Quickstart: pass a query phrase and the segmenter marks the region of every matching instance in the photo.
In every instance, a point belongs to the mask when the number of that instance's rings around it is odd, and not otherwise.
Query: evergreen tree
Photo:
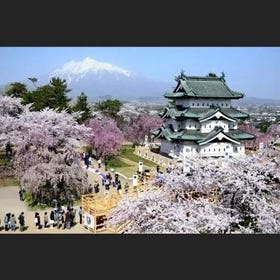
[[[116,120],[118,119],[118,114],[121,108],[122,104],[122,103],[120,100],[116,99],[107,99],[107,100],[100,102],[96,103],[94,107],[95,110],[100,112],[105,116],[113,119]]]
[[[71,99],[67,97],[67,93],[71,90],[67,88],[66,80],[58,78],[52,78],[49,84],[38,87],[33,91],[29,92],[23,96],[23,103],[24,105],[32,103],[32,111],[38,111],[42,110],[46,108],[56,109],[59,111],[69,108],[69,103]]]
[[[11,97],[22,98],[28,93],[28,92],[27,88],[25,84],[18,82],[14,82],[16,83],[11,83],[5,94]]]
[[[52,78],[50,82],[50,84],[53,90],[53,94],[54,108],[57,109],[61,110],[66,109],[69,107],[69,103],[71,100],[71,98],[68,98],[66,94],[71,91],[71,90],[67,88],[67,84],[65,79],[63,80],[57,77],[58,78]]]
[[[83,123],[91,118],[92,110],[87,100],[87,96],[82,92],[77,98],[77,102],[76,103],[73,107],[72,110],[75,112],[81,112],[81,115],[77,121],[81,124],[82,123]]]

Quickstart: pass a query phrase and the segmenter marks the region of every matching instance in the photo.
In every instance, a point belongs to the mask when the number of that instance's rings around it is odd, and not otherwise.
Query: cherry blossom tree
[[[24,184],[37,202],[48,203],[55,193],[55,197],[64,201],[80,198],[81,193],[87,189],[88,185],[85,172],[79,164],[79,155],[76,149],[90,134],[91,130],[83,125],[79,125],[75,119],[75,116],[69,114],[65,111],[58,112],[52,109],[47,109],[37,112],[30,112],[28,106],[22,106],[17,99],[0,98],[0,121],[4,123],[0,128],[0,140],[2,145],[9,140],[16,147],[16,151],[13,162],[16,173],[22,184]]]
[[[158,128],[162,126],[164,122],[164,120],[157,116],[153,116],[141,114],[131,122],[124,130],[124,134],[126,139],[135,143],[139,143],[144,142],[145,135],[149,135],[152,129],[154,129]]]
[[[280,123],[276,123],[271,125],[270,125],[267,131],[267,132],[271,137],[272,141],[274,142],[278,140],[279,142],[280,136]]]
[[[117,126],[115,121],[109,118],[105,118],[101,119],[94,118],[89,121],[87,125],[92,130],[91,134],[89,138],[89,142],[96,150],[98,157],[103,157],[108,156],[115,155],[119,153],[124,140],[123,134]]]
[[[33,204],[42,203],[49,205],[51,205],[53,199],[59,200],[61,204],[65,204],[73,201],[78,198],[87,191],[88,181],[86,174],[81,168],[79,164],[75,161],[72,165],[68,165],[61,161],[56,160],[58,159],[54,159],[48,163],[40,163],[29,168],[24,174],[21,179],[21,183],[28,189],[30,190],[33,198]]]
[[[184,173],[179,169],[175,169],[170,173],[165,174],[161,178],[161,187],[156,190],[147,191],[137,199],[125,197],[109,216],[109,225],[116,226],[129,222],[125,227],[125,232],[130,233],[280,233],[280,184],[279,161],[280,155],[279,151],[268,149],[244,159],[204,159],[198,157],[190,161],[190,172]],[[156,180],[153,184],[158,184]]]
[[[241,124],[240,123],[239,128],[244,131],[255,135],[257,137],[253,140],[245,141],[245,143],[246,147],[254,150],[258,149],[260,143],[263,143],[266,147],[270,145],[272,140],[271,134],[269,133],[260,132],[255,126],[254,124]]]

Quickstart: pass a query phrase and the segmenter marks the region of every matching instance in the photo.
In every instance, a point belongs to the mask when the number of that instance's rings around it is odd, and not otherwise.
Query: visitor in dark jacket
[[[21,212],[20,216],[18,217],[20,228],[21,233],[23,230],[24,232],[25,221],[24,216],[24,212]]]

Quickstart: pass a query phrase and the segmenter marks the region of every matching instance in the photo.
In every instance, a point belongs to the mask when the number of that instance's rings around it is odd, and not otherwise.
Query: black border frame
[[[268,3],[226,1],[190,2],[185,1],[159,2],[131,1],[125,4],[118,1],[111,3],[105,2],[82,1],[75,3],[49,0],[44,2],[32,1],[9,1],[1,3],[0,30],[0,46],[280,46],[278,8]],[[209,278],[227,278],[232,277],[241,278],[258,276],[270,280],[277,268],[279,235],[232,235],[228,236],[210,235],[83,235],[6,234],[0,234],[2,271],[18,276],[34,275],[38,277],[45,274],[44,268],[53,270],[49,277],[59,276],[63,278],[70,276],[79,277],[105,277],[111,273],[113,277],[139,277],[144,278],[157,277],[184,278],[202,276]]]

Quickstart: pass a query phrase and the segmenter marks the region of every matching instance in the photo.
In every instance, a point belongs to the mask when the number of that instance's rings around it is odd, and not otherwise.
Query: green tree
[[[27,104],[32,103],[32,111],[39,111],[45,108],[57,109],[59,111],[66,109],[69,109],[69,103],[71,99],[67,97],[67,93],[71,90],[67,88],[66,80],[58,78],[52,78],[49,84],[38,87],[34,90],[25,95],[23,99],[23,104]],[[29,78],[32,79],[34,78]]]
[[[71,91],[71,90],[67,88],[67,84],[65,79],[63,80],[57,77],[51,79],[50,84],[53,90],[53,98],[54,108],[57,109],[61,110],[69,108],[69,103],[71,100],[71,98],[67,97],[67,93]]]
[[[113,119],[116,120],[118,119],[118,115],[117,115],[120,110],[122,106],[122,102],[120,100],[116,99],[107,99],[107,100],[99,102],[94,105],[94,109],[97,111],[101,112],[103,115]]]
[[[81,112],[81,115],[79,119],[77,120],[80,124],[83,123],[91,118],[92,110],[87,100],[87,96],[82,92],[77,98],[77,102],[76,103],[72,108],[73,111],[76,112]]]
[[[264,133],[267,132],[268,127],[271,125],[271,122],[267,121],[265,121],[261,123],[257,126],[260,130],[260,131]]]
[[[32,110],[34,111],[38,111],[43,110],[43,109],[48,107],[54,109],[56,109],[53,96],[53,89],[50,85],[46,85],[40,87],[26,95],[23,99],[23,104],[25,105],[31,103],[32,103]]]
[[[28,93],[27,86],[25,84],[18,82],[14,82],[16,83],[11,83],[8,88],[5,94],[12,97],[22,98]]]

